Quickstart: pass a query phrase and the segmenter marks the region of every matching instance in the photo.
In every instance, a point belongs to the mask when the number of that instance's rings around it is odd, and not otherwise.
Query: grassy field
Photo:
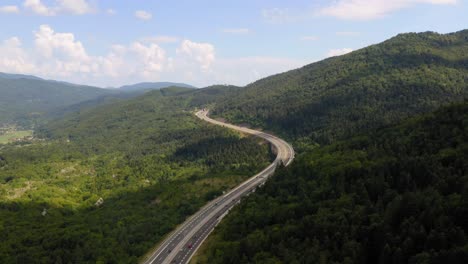
[[[4,144],[8,143],[11,139],[17,138],[21,138],[29,136],[31,136],[33,132],[32,130],[18,130],[20,131],[16,131],[2,135],[0,135],[0,144]]]

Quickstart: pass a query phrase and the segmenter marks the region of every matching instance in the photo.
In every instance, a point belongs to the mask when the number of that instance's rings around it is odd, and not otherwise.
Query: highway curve
[[[221,122],[207,117],[208,110],[202,110],[195,113],[197,117],[207,122],[250,134],[264,139],[268,141],[275,147],[277,154],[276,159],[267,167],[262,171],[252,177],[222,196],[219,197],[210,202],[189,218],[167,237],[159,246],[143,263],[150,264],[188,263],[193,255],[219,222],[240,200],[244,196],[255,190],[255,188],[264,183],[268,177],[272,175],[277,165],[281,163],[287,166],[291,163],[294,158],[294,150],[287,142],[275,136],[259,131]]]

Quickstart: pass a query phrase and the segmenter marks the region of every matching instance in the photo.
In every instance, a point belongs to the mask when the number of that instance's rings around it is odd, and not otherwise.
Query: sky
[[[0,0],[0,72],[30,74],[44,78],[105,87],[113,87],[140,82],[155,81],[183,82],[200,87],[216,84],[245,85],[261,78],[303,66],[331,56],[337,56],[383,41],[400,33],[431,31],[442,33],[454,32],[468,28],[468,0],[337,0],[331,1],[315,0],[244,0],[230,1],[208,0],[181,0],[177,1],[143,0]]]

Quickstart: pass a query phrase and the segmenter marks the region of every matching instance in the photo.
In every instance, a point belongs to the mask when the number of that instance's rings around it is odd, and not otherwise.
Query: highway
[[[208,117],[208,110],[202,110],[195,113],[197,117],[207,122],[256,136],[265,139],[273,145],[277,155],[275,160],[267,167],[262,171],[242,183],[222,196],[219,197],[210,202],[189,218],[168,236],[148,258],[142,263],[149,264],[157,264],[188,263],[197,250],[215,227],[228,212],[233,207],[240,202],[240,199],[252,192],[260,185],[264,183],[273,173],[277,166],[281,163],[287,166],[293,161],[295,153],[292,147],[285,141],[277,137],[267,133],[218,121]]]

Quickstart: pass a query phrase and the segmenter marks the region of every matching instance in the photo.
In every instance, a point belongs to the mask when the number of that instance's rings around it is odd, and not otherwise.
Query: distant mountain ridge
[[[12,74],[0,73],[0,123],[17,123],[25,126],[29,126],[33,120],[40,119],[46,112],[80,103],[86,101],[95,99],[102,96],[115,94],[120,92],[107,89],[82,85],[71,84],[63,82],[46,80],[30,75]]]
[[[163,88],[171,87],[174,86],[176,87],[191,88],[195,89],[196,87],[193,86],[188,84],[183,83],[167,82],[140,82],[142,83],[138,83],[130,85],[125,85],[118,88],[119,90],[126,91],[150,90],[157,90]]]
[[[0,72],[0,78],[7,79],[24,79],[41,80],[45,80],[41,78],[36,76],[31,75],[19,74],[13,74]]]
[[[117,88],[110,89],[77,84],[53,80],[47,80],[33,75],[17,74],[13,74],[0,72],[0,125],[3,123],[16,123],[25,126],[30,126],[34,120],[38,120],[48,113],[53,112],[55,116],[60,116],[60,112],[68,112],[73,109],[77,110],[85,106],[91,106],[113,100],[133,97],[141,94],[149,90],[153,90],[170,89],[165,91],[167,93],[181,92],[185,89],[195,89],[196,87],[184,83],[166,82],[144,82],[131,85],[127,85]]]

